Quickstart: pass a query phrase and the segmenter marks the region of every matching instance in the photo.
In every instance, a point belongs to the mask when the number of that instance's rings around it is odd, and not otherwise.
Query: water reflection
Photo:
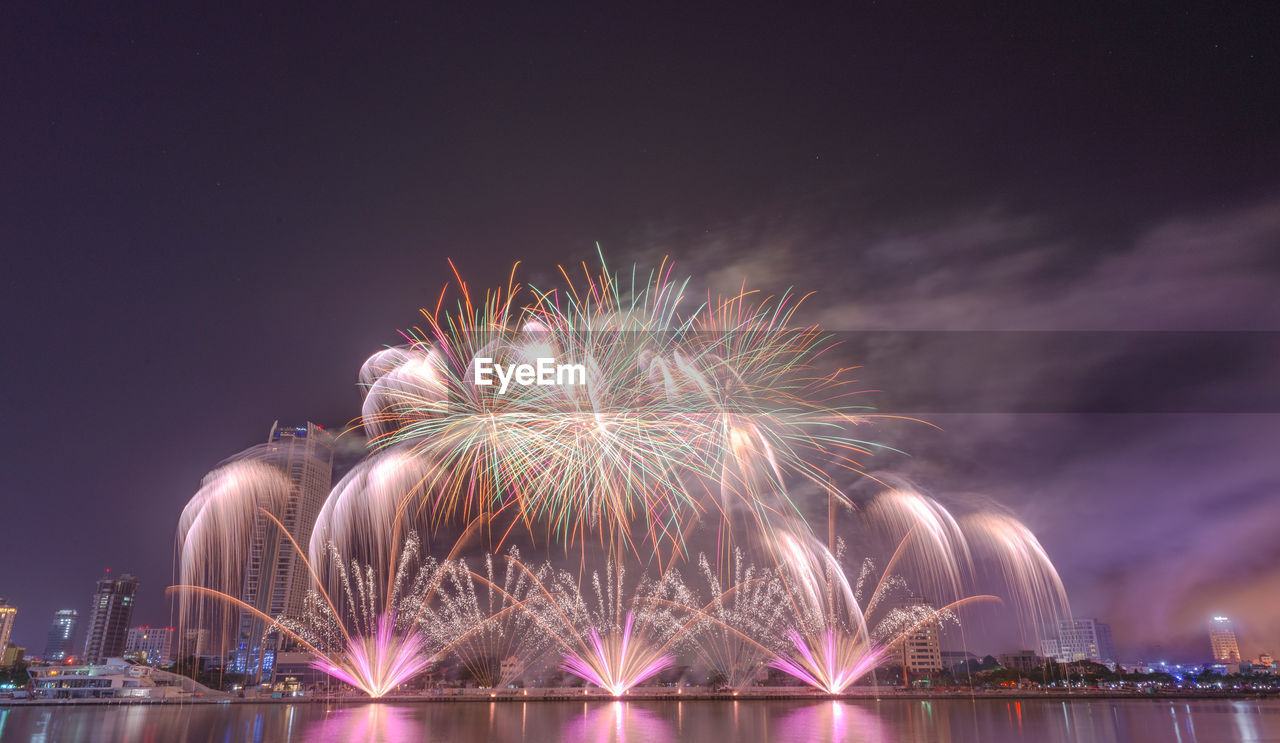
[[[782,716],[776,726],[775,738],[784,741],[830,741],[834,743],[887,743],[892,740],[878,716],[863,703],[853,703],[833,700],[802,707]]]
[[[616,701],[606,705],[583,705],[582,714],[568,721],[561,730],[559,739],[568,743],[632,743],[678,740],[670,723],[648,710],[635,705]]]
[[[315,729],[306,730],[303,735],[293,723],[291,715],[283,741],[303,740],[324,743],[386,743],[423,740],[426,736],[422,718],[413,707],[384,704],[369,704],[358,707],[339,707],[328,710],[324,722]]]
[[[948,698],[833,701],[756,701],[404,702],[373,704],[204,704],[149,706],[111,705],[60,705],[0,707],[0,743],[121,740],[157,743],[178,740],[212,743],[367,743],[401,741],[452,743],[458,741],[616,743],[683,741],[798,743],[802,742],[874,743],[1011,741],[1117,743],[1137,740],[1167,743],[1280,740],[1280,700],[1248,701],[1210,700],[1085,700]]]

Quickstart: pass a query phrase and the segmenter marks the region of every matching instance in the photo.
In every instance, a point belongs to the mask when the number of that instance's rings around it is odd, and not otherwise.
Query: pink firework
[[[873,669],[882,659],[886,648],[869,643],[864,636],[855,636],[828,627],[823,633],[811,641],[792,629],[787,635],[795,647],[798,657],[779,656],[768,664],[828,694],[841,694],[857,680]]]
[[[589,630],[589,652],[566,654],[562,669],[606,690],[615,696],[620,696],[636,685],[651,678],[672,665],[675,657],[633,635],[633,615],[628,611],[622,633],[603,640],[595,627]]]
[[[344,654],[319,658],[311,665],[331,676],[362,690],[374,698],[380,697],[417,675],[431,665],[433,658],[426,650],[426,640],[416,632],[400,633],[396,631],[393,617],[384,613],[378,618],[376,632],[372,637],[352,636]]]

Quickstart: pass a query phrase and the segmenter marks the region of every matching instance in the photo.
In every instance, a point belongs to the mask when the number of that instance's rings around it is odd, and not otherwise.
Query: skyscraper
[[[99,663],[110,657],[118,657],[122,655],[129,625],[131,621],[135,595],[138,585],[137,578],[130,574],[124,574],[114,580],[108,573],[97,582],[97,590],[92,601],[83,662],[92,664]]]
[[[16,618],[17,608],[12,606],[4,599],[0,597],[0,653],[7,647],[10,640],[13,627]]]
[[[1093,618],[1072,618],[1058,621],[1058,637],[1045,639],[1042,646],[1043,654],[1061,662],[1073,662],[1087,660],[1109,665],[1115,663],[1115,652],[1110,626]]]
[[[73,609],[60,609],[55,614],[49,632],[44,653],[44,661],[49,662],[59,662],[64,660],[71,654],[73,638],[78,620],[78,612]]]
[[[305,426],[281,426],[278,421],[272,427],[266,443],[253,447],[234,458],[263,461],[279,468],[290,478],[290,492],[276,516],[297,545],[306,550],[316,520],[328,495],[332,482],[333,436],[316,424],[308,422]],[[260,514],[255,524],[249,562],[246,568],[242,600],[271,617],[300,614],[311,579],[301,556],[275,523]],[[275,651],[279,649],[279,637],[264,638],[265,623],[253,613],[242,611],[239,618],[237,643],[230,662],[230,670],[269,679]]]
[[[1222,616],[1214,616],[1210,625],[1209,636],[1214,661],[1218,663],[1239,663],[1241,659],[1236,632],[1228,617]]]

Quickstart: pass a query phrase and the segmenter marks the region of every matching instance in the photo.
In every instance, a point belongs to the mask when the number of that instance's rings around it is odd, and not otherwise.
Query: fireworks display
[[[594,600],[588,600],[573,582],[571,576],[564,574],[551,595],[555,596],[551,619],[562,621],[566,636],[563,669],[616,695],[622,694],[634,686],[653,677],[673,664],[675,656],[669,651],[682,630],[681,617],[670,605],[649,601],[650,597],[667,592],[673,584],[677,592],[681,590],[678,573],[670,572],[657,581],[642,579],[631,595],[625,593],[625,572],[621,565],[607,565],[603,581],[598,572],[593,573],[591,583]]]
[[[415,615],[420,631],[430,634],[460,662],[483,688],[502,688],[514,683],[530,665],[545,655],[554,640],[542,615],[549,599],[543,588],[554,574],[548,563],[532,569],[520,562],[518,549],[512,548],[505,556],[486,555],[481,564],[484,573],[472,572],[464,558],[450,564],[447,575],[433,601],[425,601]]]
[[[707,603],[699,606],[696,591],[686,590],[678,593],[674,599],[682,602],[692,622],[683,631],[682,649],[699,660],[729,688],[741,689],[756,681],[761,670],[775,655],[779,638],[784,634],[788,615],[786,597],[782,583],[771,570],[747,564],[740,549],[734,556],[732,582],[726,589],[705,554],[699,556],[699,570],[705,579],[708,591]]]
[[[441,298],[404,345],[372,355],[359,373],[369,454],[340,480],[317,515],[307,545],[294,541],[282,510],[291,483],[278,467],[250,459],[231,461],[212,473],[181,515],[178,537],[178,592],[184,626],[212,627],[224,640],[244,631],[249,616],[259,639],[310,652],[316,668],[372,697],[384,696],[432,667],[459,667],[481,687],[506,688],[536,672],[573,676],[616,696],[668,674],[699,667],[719,686],[742,690],[777,670],[829,695],[843,693],[890,659],[905,657],[909,640],[956,622],[965,606],[1002,600],[970,589],[993,574],[1023,627],[1033,632],[1070,613],[1056,570],[1032,533],[1007,514],[980,513],[957,518],[935,500],[906,488],[891,489],[858,508],[837,539],[835,506],[852,507],[839,482],[874,447],[854,436],[865,412],[848,405],[840,372],[817,374],[814,364],[828,341],[816,326],[793,327],[798,299],[791,295],[753,301],[751,293],[694,302],[666,264],[643,279],[602,272],[548,291],[509,285],[476,298],[460,279],[455,311]],[[281,554],[306,589],[302,603],[265,610],[250,598],[245,566]],[[816,509],[792,493],[820,499],[830,518],[826,544],[814,537],[803,515]],[[542,563],[525,563],[515,541],[556,547]],[[715,540],[710,556],[690,549],[694,533]],[[425,545],[454,534],[448,554],[435,557]],[[603,570],[587,565],[587,542],[596,544]],[[849,546],[866,554],[851,568],[845,562]],[[626,563],[640,563],[640,576],[628,586]],[[575,570],[565,568],[572,546],[582,552]],[[477,558],[472,550],[485,540],[490,551]]]
[[[693,302],[666,265],[642,281],[605,272],[585,276],[585,286],[542,291],[511,285],[475,301],[465,283],[458,281],[462,298],[455,312],[443,312],[444,296],[405,346],[374,354],[359,373],[366,394],[362,421],[373,448],[407,445],[434,468],[423,484],[436,523],[509,514],[527,525],[544,524],[554,539],[570,544],[594,533],[607,540],[648,542],[653,549],[681,553],[687,521],[709,514],[731,520],[740,507],[762,528],[800,513],[787,494],[789,478],[815,483],[833,498],[844,498],[823,467],[831,465],[853,468],[869,447],[849,434],[862,411],[847,405],[839,376],[816,376],[812,366],[826,339],[817,327],[791,327],[798,300],[790,294],[752,304],[749,295]],[[581,383],[512,385],[507,389],[474,383],[481,359],[504,365],[532,364],[542,359],[583,369]]]

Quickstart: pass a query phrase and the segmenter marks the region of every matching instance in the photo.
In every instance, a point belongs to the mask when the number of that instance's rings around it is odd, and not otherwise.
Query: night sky
[[[500,285],[517,259],[526,282],[550,283],[556,265],[594,258],[597,241],[614,267],[672,256],[698,287],[817,290],[804,310],[864,354],[862,375],[882,411],[920,414],[944,429],[888,425],[876,435],[911,454],[876,456],[869,469],[908,478],[946,504],[1000,503],[1035,529],[1064,576],[1076,613],[1112,622],[1121,660],[1207,657],[1206,618],[1222,612],[1238,620],[1244,655],[1280,650],[1280,339],[1280,6],[1269,3],[1074,7],[1003,15],[878,6],[852,11],[656,8],[437,8],[240,10],[11,2],[0,8],[0,281],[4,323],[0,594],[19,607],[14,640],[39,654],[54,609],[86,610],[93,583],[106,567],[142,578],[136,624],[166,624],[176,518],[204,474],[226,456],[265,439],[273,420],[341,426],[359,413],[358,365],[415,320],[448,279],[448,257],[474,286]]]

